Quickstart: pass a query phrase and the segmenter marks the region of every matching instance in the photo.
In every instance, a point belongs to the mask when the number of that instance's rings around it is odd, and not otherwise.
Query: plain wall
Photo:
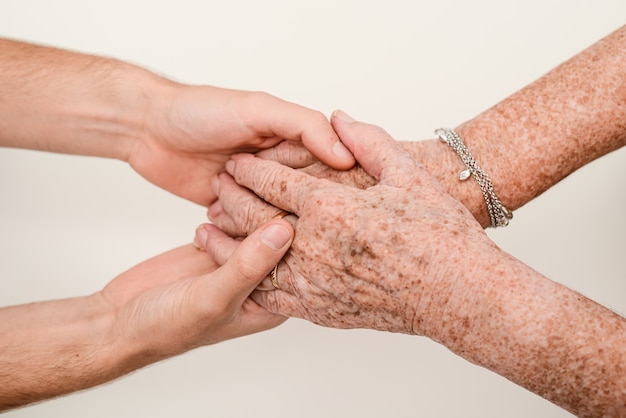
[[[438,126],[454,126],[478,114],[625,23],[626,1],[531,0],[517,1],[476,0],[400,1],[236,1],[60,0],[56,1],[4,0],[0,2],[0,35],[128,60],[182,82],[264,91],[328,113],[339,107],[358,119],[381,125],[399,140],[427,139]],[[197,350],[140,371],[104,386],[8,413],[6,417],[337,417],[564,417],[570,414],[491,372],[471,364],[425,338],[361,330],[341,331],[322,328],[300,320],[291,320],[275,330]],[[142,260],[192,239],[195,226],[205,220],[205,209],[175,197],[149,184],[122,162],[0,148],[0,306],[81,295],[97,291],[118,274]],[[626,191],[626,150],[622,149],[586,166],[520,210],[508,228],[489,232],[498,244],[540,272],[622,313],[626,311]]]

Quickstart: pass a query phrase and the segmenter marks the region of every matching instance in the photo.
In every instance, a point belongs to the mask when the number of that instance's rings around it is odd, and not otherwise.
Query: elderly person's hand
[[[428,319],[442,313],[440,300],[448,299],[460,272],[471,268],[472,260],[448,254],[447,248],[462,249],[469,240],[488,254],[494,246],[464,206],[444,192],[441,186],[427,172],[381,129],[363,124],[353,124],[351,136],[343,136],[338,132],[364,169],[379,183],[363,190],[318,178],[250,155],[238,155],[226,166],[237,182],[252,189],[266,200],[297,215],[297,234],[291,250],[277,269],[277,277],[281,290],[255,293],[253,298],[269,309],[287,315],[301,317],[326,326],[345,328],[363,327],[399,332],[431,335],[434,331],[427,328]],[[218,209],[211,207],[212,221],[227,232],[237,232],[242,224],[246,232],[253,229],[261,217],[268,218],[278,210],[260,205],[253,194],[241,188],[228,175],[222,175],[215,189],[220,199]],[[266,281],[262,289],[271,288]]]
[[[437,139],[427,139],[414,141],[400,141],[399,143],[413,158],[417,160],[426,171],[438,180],[447,192],[466,206],[483,227],[490,226],[490,219],[484,199],[479,187],[473,181],[463,182],[458,180],[459,173],[466,168],[458,156],[448,145]],[[348,170],[338,171],[318,161],[302,143],[295,141],[285,141],[273,147],[259,151],[255,155],[259,157],[279,162],[290,167],[300,167],[302,171],[316,177],[328,179],[340,183],[363,189],[376,184],[376,180],[358,165]],[[491,169],[499,168],[498,161],[489,160]],[[508,209],[513,209],[518,207],[522,204],[518,200]],[[243,234],[242,230],[236,231],[237,224],[231,233]],[[337,119],[333,117],[331,121],[336,126]],[[472,147],[479,151],[479,147],[474,143]],[[212,210],[219,210],[219,203]],[[499,188],[505,186],[498,183]],[[494,172],[499,175],[500,170]]]
[[[274,289],[268,279],[251,296],[270,311],[307,319],[322,325],[341,328],[359,327],[426,335],[468,360],[491,370],[580,416],[622,416],[626,402],[626,377],[622,365],[626,363],[626,321],[618,315],[575,292],[549,280],[498,248],[487,236],[480,225],[463,205],[444,192],[442,186],[380,128],[352,121],[343,113],[336,113],[332,121],[337,133],[375,183],[364,189],[335,183],[250,155],[235,156],[226,166],[233,179],[224,174],[214,186],[220,201],[209,210],[215,223],[226,230],[246,231],[278,211],[238,185],[247,187],[271,204],[295,214],[296,236],[291,249],[278,266],[276,278],[280,289]],[[237,242],[223,234],[220,239],[227,246]]]

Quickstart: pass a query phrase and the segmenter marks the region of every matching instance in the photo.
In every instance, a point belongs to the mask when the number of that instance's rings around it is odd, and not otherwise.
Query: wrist
[[[90,345],[98,351],[92,354],[93,362],[96,369],[92,373],[95,380],[85,387],[97,385],[119,377],[135,369],[131,364],[136,350],[128,340],[121,337],[120,333],[119,310],[106,299],[101,291],[84,298],[85,304],[90,307],[91,315],[85,315],[86,318],[95,318],[95,326],[91,326],[92,336],[89,340],[94,343]]]
[[[480,327],[486,317],[491,316],[495,300],[490,293],[499,286],[493,286],[502,273],[497,266],[501,263],[505,253],[501,250],[476,226],[477,230],[472,234],[471,247],[454,257],[454,261],[435,262],[427,275],[433,279],[408,306],[413,306],[415,311],[412,315],[415,319],[413,326],[413,332],[418,335],[423,335],[443,345],[464,357],[465,338],[471,335],[475,325]],[[455,240],[456,235],[452,235],[446,239],[451,242]],[[467,240],[466,236],[458,245]]]
[[[145,117],[158,76],[138,67],[118,60],[4,40],[0,40],[0,70],[3,74],[0,87],[3,92],[0,108],[4,118],[0,131],[0,146],[40,150],[62,153],[95,156],[125,160],[134,140],[144,132]]]
[[[624,373],[613,365],[623,363],[626,325],[623,318],[577,293],[548,279],[492,244],[491,250],[480,251],[480,258],[466,265],[461,275],[433,303],[440,310],[433,310],[427,336],[474,364],[484,367],[575,413],[587,416],[606,415],[606,411],[616,411],[623,406]]]
[[[505,130],[498,129],[497,125],[484,121],[481,116],[460,125],[456,130],[466,144],[476,160],[489,177],[492,183],[495,192],[503,206],[511,212],[526,203],[521,192],[525,186],[522,180],[524,177],[523,168],[515,165],[524,160],[517,157],[516,150],[511,147],[511,143],[508,139],[512,136]],[[486,206],[483,199],[481,210],[486,213]]]
[[[100,362],[109,373],[101,380],[104,382],[117,378],[168,357],[156,349],[156,345],[152,341],[154,334],[141,335],[136,327],[136,321],[129,317],[129,311],[136,309],[125,305],[119,306],[109,299],[111,295],[106,295],[101,291],[91,296],[93,304],[100,307],[101,316],[106,319],[102,321],[104,328],[97,334],[101,344]]]
[[[427,336],[467,359],[473,355],[468,352],[479,336],[492,326],[490,322],[501,309],[506,309],[506,303],[501,300],[502,296],[508,292],[509,284],[499,281],[509,275],[514,263],[510,263],[507,255],[488,239],[488,245],[473,245],[471,252],[467,252],[467,257],[455,261],[453,270],[440,275],[447,278],[437,285],[437,291],[431,298],[431,309],[433,313]]]
[[[120,62],[118,79],[122,80],[110,87],[117,100],[112,108],[114,112],[108,116],[115,126],[113,138],[108,149],[112,153],[105,156],[128,162],[138,144],[147,143],[146,138],[152,137],[157,133],[164,134],[158,130],[167,114],[167,105],[170,101],[175,83],[139,67]]]

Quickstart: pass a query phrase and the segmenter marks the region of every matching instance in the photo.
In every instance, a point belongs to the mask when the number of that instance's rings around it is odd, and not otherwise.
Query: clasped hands
[[[289,150],[276,150],[271,161],[262,155],[236,154],[225,166],[227,172],[213,179],[213,190],[219,200],[209,208],[208,216],[213,224],[204,224],[197,229],[195,242],[219,263],[226,262],[228,254],[233,253],[240,244],[239,239],[250,234],[282,209],[295,214],[288,217],[296,231],[292,246],[278,266],[277,273],[280,289],[275,289],[267,278],[249,296],[270,313],[302,318],[327,327],[344,328],[366,328],[436,337],[442,331],[440,322],[432,320],[452,313],[450,303],[454,292],[461,292],[462,272],[470,270],[477,254],[489,255],[498,250],[487,237],[482,228],[465,206],[449,195],[434,177],[397,142],[379,127],[357,122],[341,111],[335,111],[330,122],[341,140],[352,153],[360,166],[344,172],[331,170],[318,163],[298,170],[287,166],[302,160],[302,149],[292,144]],[[472,251],[464,251],[468,243],[472,243]]]
[[[431,141],[423,141],[424,161],[419,161],[380,128],[354,121],[343,112],[335,112],[330,123],[322,114],[264,94],[200,87],[182,86],[159,94],[169,106],[159,110],[165,118],[144,117],[147,135],[141,135],[126,157],[131,166],[150,181],[178,195],[208,207],[211,223],[198,227],[194,243],[207,251],[199,252],[190,245],[153,258],[122,274],[99,293],[115,313],[115,336],[143,341],[137,351],[144,352],[146,364],[201,346],[271,328],[293,315],[328,327],[367,328],[435,336],[438,326],[431,320],[443,314],[462,274],[480,253],[488,256],[495,248],[467,208],[449,195],[429,172],[445,172],[445,159],[451,157],[445,147]],[[277,275],[281,290],[274,290],[267,275],[278,262]],[[282,208],[296,215],[282,219],[272,219]],[[475,251],[457,251],[472,241]],[[433,146],[441,154],[431,159]]]
[[[624,412],[623,369],[625,327],[623,317],[548,279],[497,247],[482,230],[488,224],[483,185],[458,181],[458,172],[467,168],[449,148],[437,140],[397,143],[381,128],[356,121],[339,110],[329,120],[322,114],[266,94],[179,84],[118,61],[0,40],[7,64],[8,95],[0,103],[5,121],[0,130],[0,145],[122,159],[153,184],[207,208],[211,223],[199,226],[193,243],[145,261],[117,277],[100,291],[88,296],[3,308],[3,332],[10,337],[2,347],[6,386],[0,394],[0,411],[104,383],[136,369],[194,348],[271,328],[293,315],[327,327],[375,329],[428,336],[473,363],[486,367],[581,416],[616,416]],[[555,97],[552,86],[563,86],[562,81],[536,83],[479,118],[456,128],[494,179],[510,210],[520,206],[582,165],[624,144],[619,123],[594,117],[553,144],[554,133],[562,133],[564,126],[538,123],[535,130],[502,131],[513,141],[492,141],[499,126],[518,115],[559,114],[566,123],[579,120],[579,112],[564,111],[561,102],[589,103],[588,107],[605,115],[617,115],[606,103],[621,103],[613,89],[588,89],[577,81],[569,93],[565,87]],[[558,80],[603,79],[608,87],[620,74],[604,71],[614,65],[588,64],[588,57],[614,57],[624,38],[618,30],[615,40],[597,44],[601,53],[586,54],[546,76]],[[522,164],[519,144],[530,138],[544,138],[524,145],[549,154],[535,162],[571,160],[565,165],[528,177],[521,193],[515,167]],[[39,56],[53,57],[43,72],[24,71],[40,65]],[[581,132],[596,138],[579,150]],[[527,103],[540,103],[530,114],[525,114]],[[276,219],[285,210],[293,215]]]

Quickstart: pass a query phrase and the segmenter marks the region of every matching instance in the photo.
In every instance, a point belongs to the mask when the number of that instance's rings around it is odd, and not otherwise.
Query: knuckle
[[[251,208],[252,203],[250,197],[242,195],[236,198],[234,203],[235,205],[235,223],[241,227],[243,233],[249,233],[249,226],[254,222],[250,218],[254,216],[254,212]]]
[[[262,269],[261,265],[251,258],[245,258],[247,259],[239,258],[236,267],[236,272],[244,281],[249,282],[259,282],[265,277],[265,273]]]
[[[361,123],[357,126],[359,130],[364,133],[367,132],[368,135],[370,135],[378,137],[390,137],[389,133],[384,129],[381,127],[377,125],[369,124],[365,123]]]
[[[326,126],[330,124],[329,123],[328,119],[321,111],[315,110],[311,110],[312,114],[311,115],[313,122],[317,124]]]
[[[281,192],[285,192],[287,185],[286,179],[276,180],[282,177],[279,174],[279,168],[274,164],[268,164],[265,169],[257,171],[255,176],[253,178],[253,188],[255,192],[261,192],[266,196],[267,200],[273,200]]]

